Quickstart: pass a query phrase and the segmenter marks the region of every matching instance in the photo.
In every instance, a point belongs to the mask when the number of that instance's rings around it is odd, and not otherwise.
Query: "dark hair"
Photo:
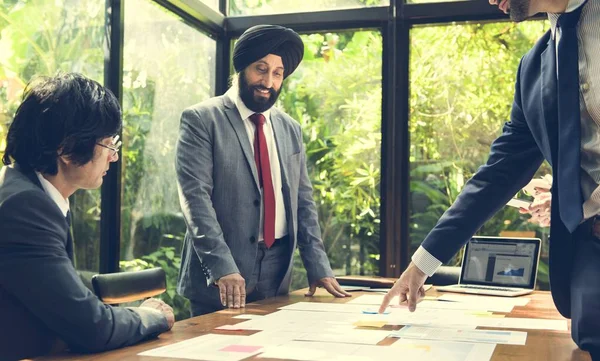
[[[68,156],[76,165],[83,165],[92,160],[96,143],[100,140],[117,134],[122,127],[121,112],[118,101],[112,92],[95,81],[76,73],[63,73],[56,76],[39,78],[29,83],[25,90],[22,103],[18,108],[7,135],[5,153],[3,157],[3,164],[8,165],[14,161],[24,168],[52,175],[58,173],[57,160],[59,155]]]

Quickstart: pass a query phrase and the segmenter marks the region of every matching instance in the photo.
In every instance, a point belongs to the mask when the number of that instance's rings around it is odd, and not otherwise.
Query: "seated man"
[[[118,145],[112,140],[122,126],[120,107],[114,95],[96,82],[77,74],[63,74],[33,83],[26,89],[23,102],[18,109],[8,132],[6,149],[3,159],[5,166],[0,171],[0,321],[0,360],[11,360],[41,355],[59,349],[66,343],[72,350],[80,352],[96,352],[127,346],[169,330],[174,322],[173,310],[161,301],[153,299],[146,301],[138,308],[122,308],[105,305],[82,283],[73,265],[73,241],[70,234],[69,196],[79,189],[94,189],[100,186],[111,162],[118,160]]]

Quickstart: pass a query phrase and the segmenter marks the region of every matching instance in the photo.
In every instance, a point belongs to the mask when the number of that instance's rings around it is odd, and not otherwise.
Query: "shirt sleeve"
[[[421,245],[413,255],[412,260],[413,262],[419,269],[430,277],[435,273],[437,269],[441,266],[442,262],[432,255],[424,248]]]

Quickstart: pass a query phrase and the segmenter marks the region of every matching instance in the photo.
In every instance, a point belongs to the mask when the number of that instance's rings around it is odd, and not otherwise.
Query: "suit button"
[[[250,238],[250,242],[253,243],[257,242],[256,241],[256,237],[255,236],[251,236]]]
[[[260,206],[260,202],[257,198],[257,200],[253,200],[255,201],[253,202],[256,207],[259,207]]]

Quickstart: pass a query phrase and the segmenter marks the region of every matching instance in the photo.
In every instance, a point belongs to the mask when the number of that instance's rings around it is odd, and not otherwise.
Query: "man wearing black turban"
[[[225,307],[244,307],[245,303],[289,293],[294,250],[298,248],[306,270],[310,286],[308,296],[312,296],[319,285],[337,297],[351,296],[335,281],[323,244],[310,181],[308,177],[301,127],[291,117],[273,106],[279,96],[284,79],[294,72],[302,60],[304,47],[300,36],[291,29],[270,25],[259,25],[245,31],[235,45],[233,56],[236,80],[225,95],[213,98],[187,109],[182,113],[176,160],[180,200],[187,227],[177,292],[190,299],[193,316],[214,312]]]

